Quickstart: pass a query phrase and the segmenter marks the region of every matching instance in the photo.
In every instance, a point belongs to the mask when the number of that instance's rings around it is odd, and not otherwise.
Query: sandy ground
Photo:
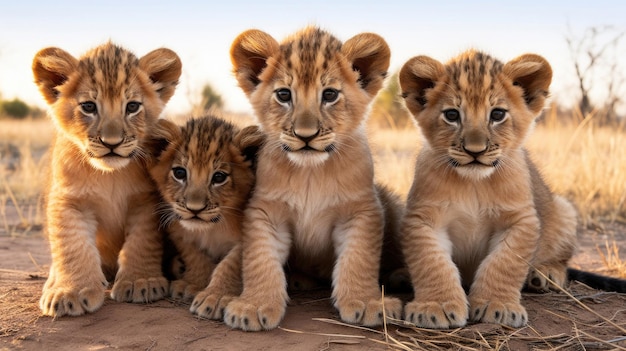
[[[188,312],[188,306],[167,299],[151,304],[137,304],[117,303],[108,299],[98,312],[78,317],[64,317],[56,319],[40,316],[38,301],[50,262],[48,247],[40,232],[12,236],[0,230],[0,350],[196,350],[385,350],[401,342],[407,349],[504,350],[558,349],[563,350],[588,350],[626,348],[626,295],[596,291],[575,282],[568,289],[594,313],[587,310],[572,298],[563,293],[535,294],[523,293],[523,303],[529,311],[529,326],[517,330],[489,324],[475,324],[458,330],[432,331],[408,327],[393,323],[384,328],[364,329],[332,323],[338,321],[338,314],[331,305],[328,290],[294,294],[285,318],[278,329],[266,332],[248,333],[232,329],[219,322],[199,319]],[[626,252],[626,225],[612,225],[609,230],[587,232],[583,237],[581,248],[571,266],[597,271],[602,269],[602,259],[596,248],[596,244],[603,246],[606,240],[618,242],[622,252]]]

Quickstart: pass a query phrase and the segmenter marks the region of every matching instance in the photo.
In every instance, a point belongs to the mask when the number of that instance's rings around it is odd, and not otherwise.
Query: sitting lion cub
[[[103,303],[108,282],[116,278],[110,295],[117,301],[150,302],[166,296],[168,284],[161,271],[162,239],[154,213],[157,202],[156,188],[147,171],[146,164],[151,158],[146,143],[163,108],[174,92],[182,67],[179,57],[169,49],[157,49],[138,59],[130,52],[109,42],[93,49],[79,59],[58,48],[46,48],[36,54],[32,66],[36,83],[51,108],[51,116],[57,130],[51,153],[51,177],[46,196],[46,228],[51,248],[52,262],[48,279],[44,286],[40,304],[43,314],[52,316],[77,315],[97,310]]]
[[[231,46],[231,57],[238,83],[250,100],[266,137],[266,143],[260,148],[257,182],[243,221],[243,293],[226,306],[224,320],[229,326],[251,331],[276,328],[285,314],[288,299],[286,275],[282,267],[289,262],[289,268],[332,281],[332,299],[343,321],[371,326],[383,324],[384,316],[400,317],[402,306],[400,299],[380,296],[379,275],[385,226],[392,225],[385,217],[385,208],[393,197],[375,185],[373,163],[364,127],[365,116],[370,103],[381,87],[389,65],[390,51],[385,41],[377,35],[370,33],[358,34],[343,43],[331,34],[316,27],[307,27],[279,44],[272,36],[259,30],[248,30],[238,36]]]
[[[577,215],[573,206],[563,198],[552,194],[522,145],[544,105],[552,75],[551,67],[544,58],[531,54],[523,55],[504,64],[488,55],[473,50],[464,53],[445,64],[424,56],[413,57],[402,67],[399,77],[401,88],[408,108],[415,117],[426,140],[417,160],[414,182],[409,194],[402,232],[405,256],[414,288],[414,300],[405,306],[405,320],[420,327],[443,328],[464,326],[468,320],[503,324],[515,327],[523,326],[528,320],[525,308],[520,304],[521,290],[524,285],[541,290],[551,287],[548,281],[534,269],[542,272],[560,286],[566,281],[566,266],[576,246]],[[469,296],[465,292],[463,286],[469,287]]]
[[[241,293],[241,225],[244,209],[254,185],[254,163],[257,150],[264,139],[257,126],[251,126],[241,129],[221,119],[208,116],[189,120],[185,126],[180,127],[166,120],[159,120],[159,134],[167,138],[167,144],[151,174],[158,186],[164,202],[161,210],[163,223],[183,262],[184,269],[179,279],[171,281],[170,294],[174,299],[189,299],[194,298],[190,311],[206,318],[220,319],[222,311],[229,299]]]

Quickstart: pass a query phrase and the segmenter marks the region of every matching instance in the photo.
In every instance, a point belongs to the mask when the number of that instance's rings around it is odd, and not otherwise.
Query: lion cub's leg
[[[241,295],[230,302],[224,310],[224,320],[227,325],[248,331],[268,330],[276,328],[284,316],[288,299],[286,287],[286,278],[283,267],[288,257],[291,245],[291,233],[287,225],[274,225],[269,218],[281,218],[280,214],[275,213],[271,210],[279,210],[274,203],[251,203],[246,211],[243,230],[242,267],[243,291]]]
[[[564,287],[566,283],[567,275],[566,271],[568,262],[571,258],[577,245],[577,213],[573,205],[565,199],[559,196],[555,196],[551,206],[542,215],[542,223],[541,234],[535,256],[531,262],[533,266],[528,275],[526,284],[528,288],[539,291],[546,291],[550,289],[557,289],[545,278],[547,277],[560,287]],[[543,275],[538,273],[539,270]]]
[[[539,235],[539,222],[533,207],[509,214],[509,220],[514,224],[503,232],[496,235],[490,239],[489,253],[483,260],[479,266],[470,289],[469,297],[470,307],[470,317],[471,321],[502,324],[514,327],[520,327],[526,324],[528,320],[526,309],[521,305],[521,290],[525,282],[529,269],[528,265],[536,248]]]
[[[433,228],[422,221],[419,215],[409,216],[405,218],[403,226],[404,247],[404,253],[414,289],[414,299],[405,306],[404,317],[406,321],[420,327],[431,328],[440,328],[461,327],[467,323],[468,315],[468,304],[466,295],[461,283],[459,270],[452,260],[452,245],[446,232],[436,232]]]
[[[215,319],[221,319],[224,314],[224,310],[230,301],[235,297],[240,295],[242,290],[241,270],[242,246],[238,244],[230,250],[230,251],[224,259],[218,263],[214,270],[209,283],[207,287],[196,295],[190,308],[190,312],[206,318]]]
[[[335,247],[336,261],[333,271],[333,287],[332,296],[341,318],[344,322],[373,326],[382,325],[384,316],[395,318],[401,318],[402,310],[402,304],[399,299],[386,297],[382,298],[378,282],[378,277],[383,238],[383,214],[381,208],[367,209],[351,217],[344,223],[338,224],[333,232],[333,242]]]
[[[175,280],[170,283],[169,293],[172,298],[187,301],[191,301],[199,291],[208,285],[212,272],[215,266],[208,255],[204,253],[198,248],[189,243],[183,242],[178,242],[177,246],[185,266],[185,269],[181,278]]]
[[[119,267],[111,293],[112,298],[121,302],[133,302],[138,303],[155,301],[161,299],[167,295],[169,284],[162,272],[163,239],[158,227],[158,218],[153,214],[157,201],[152,194],[144,194],[140,196],[135,196],[129,203],[126,226],[127,230],[126,239],[118,257]]]
[[[48,234],[51,247],[52,259],[49,276],[44,286],[42,296],[40,300],[40,307],[44,315],[54,316],[73,315],[79,315],[99,309],[103,304],[108,283],[101,269],[100,257],[95,241],[97,223],[94,217],[82,212],[52,193],[47,208]]]

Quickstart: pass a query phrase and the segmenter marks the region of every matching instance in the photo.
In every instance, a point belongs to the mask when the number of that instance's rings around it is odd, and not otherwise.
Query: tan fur
[[[264,139],[255,125],[240,130],[228,122],[209,116],[188,121],[185,126],[180,127],[166,120],[159,121],[159,134],[167,138],[168,144],[151,173],[157,184],[164,200],[162,216],[171,240],[177,248],[184,263],[185,269],[180,278],[170,284],[170,295],[176,299],[190,300],[194,298],[190,311],[206,318],[221,319],[223,309],[230,300],[241,293],[241,225],[244,209],[254,184],[254,174],[253,163],[256,151]]]
[[[246,31],[236,38],[230,50],[235,75],[255,110],[267,139],[259,154],[256,188],[245,213],[243,255],[243,294],[228,305],[225,312],[225,322],[232,327],[247,330],[273,329],[283,318],[288,298],[283,266],[289,258],[290,268],[332,280],[332,297],[343,321],[368,325],[382,324],[383,308],[378,280],[384,221],[383,208],[373,181],[373,164],[363,125],[368,105],[381,87],[389,64],[390,49],[381,37],[369,33],[359,34],[343,43],[321,29],[308,27],[279,44],[270,35],[258,30]],[[401,316],[401,302],[397,299],[385,298],[385,307],[388,316]]]
[[[34,78],[51,109],[51,116],[57,128],[57,134],[52,147],[51,178],[46,197],[46,227],[51,247],[52,261],[49,277],[44,287],[40,303],[43,314],[52,316],[77,315],[95,311],[102,305],[108,281],[116,279],[110,296],[119,301],[147,302],[160,299],[165,295],[168,284],[161,271],[162,239],[154,213],[157,200],[155,187],[144,167],[151,157],[144,144],[165,104],[172,95],[181,72],[181,64],[177,55],[169,49],[157,49],[139,59],[126,50],[109,42],[90,51],[78,60],[60,48],[45,48],[36,54],[33,63]]]
[[[526,54],[504,64],[485,54],[471,50],[444,64],[424,56],[413,57],[402,68],[399,77],[405,103],[415,117],[427,142],[418,157],[413,185],[410,191],[402,233],[405,254],[415,292],[414,300],[405,306],[405,320],[422,327],[445,328],[463,326],[467,320],[496,323],[517,327],[527,323],[527,312],[520,303],[520,291],[527,280],[529,287],[541,290],[549,287],[547,281],[529,269],[529,262],[561,286],[565,281],[567,264],[576,245],[576,212],[569,202],[551,193],[522,145],[536,118],[543,108],[552,76],[551,66],[541,56]],[[465,294],[463,286],[469,287],[469,296]]]

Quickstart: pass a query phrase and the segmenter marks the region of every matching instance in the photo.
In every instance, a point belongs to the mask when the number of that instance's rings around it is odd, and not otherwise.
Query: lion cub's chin
[[[123,157],[117,156],[108,156],[104,157],[97,158],[93,157],[89,159],[89,163],[95,168],[102,171],[107,172],[112,172],[126,167],[130,162],[130,158]]]
[[[180,223],[184,229],[193,232],[198,232],[208,230],[220,220],[216,218],[210,222],[195,218],[196,219],[186,219],[180,220]]]
[[[495,167],[482,166],[476,165],[465,165],[467,166],[462,166],[454,168],[459,175],[464,178],[474,181],[478,181],[483,180],[487,178],[492,175],[495,170]]]
[[[310,167],[319,165],[325,162],[329,157],[329,153],[325,152],[306,150],[294,152],[288,152],[287,155],[290,161],[298,166],[303,167]]]

